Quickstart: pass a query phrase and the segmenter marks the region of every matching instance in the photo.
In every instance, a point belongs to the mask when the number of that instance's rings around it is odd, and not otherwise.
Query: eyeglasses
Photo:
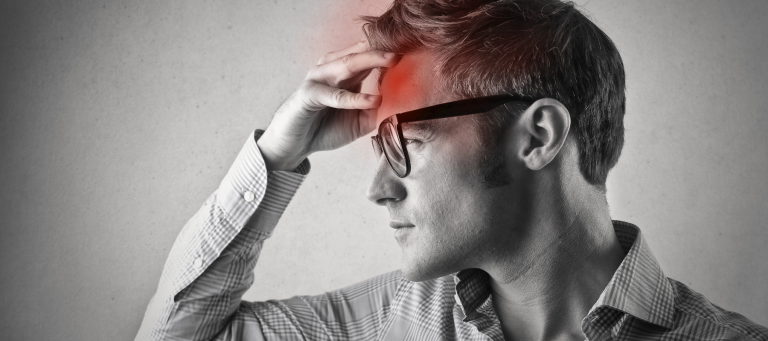
[[[402,127],[403,123],[475,114],[487,112],[503,104],[514,101],[534,102],[536,100],[530,97],[511,95],[492,96],[468,99],[445,103],[393,115],[381,122],[378,128],[378,134],[372,137],[372,145],[377,158],[380,158],[382,152],[384,153],[390,166],[400,178],[405,178],[410,172],[411,167],[408,153],[405,147]]]

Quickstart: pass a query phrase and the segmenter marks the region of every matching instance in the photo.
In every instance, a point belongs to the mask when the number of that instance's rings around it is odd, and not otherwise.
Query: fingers
[[[359,92],[362,86],[362,82],[369,76],[372,70],[368,70],[361,72],[349,79],[342,82],[338,87],[351,91],[355,92]]]
[[[341,50],[329,53],[319,60],[318,65],[310,70],[305,81],[299,90],[298,98],[302,99],[306,109],[315,111],[328,107],[340,109],[356,109],[360,110],[375,109],[380,105],[381,97],[376,95],[357,93],[360,89],[362,82],[370,73],[373,69],[381,67],[392,67],[397,63],[399,56],[393,53],[375,50],[371,51],[367,41],[363,40],[353,45]]]
[[[354,44],[343,49],[342,50],[330,52],[324,55],[317,63],[317,65],[324,64],[337,59],[343,56],[350,54],[357,53],[361,53],[370,50],[369,44],[367,40],[363,39]]]
[[[308,74],[308,79],[320,81],[332,86],[338,86],[343,82],[356,76],[361,72],[368,71],[375,68],[384,67],[393,67],[397,62],[399,57],[394,53],[375,50],[356,53],[347,54],[339,58],[327,63],[314,67]]]
[[[301,97],[306,99],[306,104],[310,110],[319,110],[325,107],[329,107],[341,109],[373,109],[379,107],[381,100],[381,96],[362,93],[357,93],[333,87],[317,82],[309,81],[299,90],[303,92]]]

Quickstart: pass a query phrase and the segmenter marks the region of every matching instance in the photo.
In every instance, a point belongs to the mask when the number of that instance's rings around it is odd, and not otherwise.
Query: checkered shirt
[[[294,172],[267,172],[255,142],[263,131],[257,131],[248,140],[219,187],[184,227],[171,250],[156,293],[149,304],[136,340],[504,340],[500,325],[492,306],[488,274],[478,269],[468,269],[455,274],[421,282],[411,282],[396,272],[385,274],[346,288],[316,296],[298,296],[285,300],[272,300],[264,302],[243,302],[241,297],[254,281],[253,271],[264,240],[268,238],[288,203],[310,169],[307,160]],[[587,340],[768,340],[768,330],[735,313],[722,309],[681,283],[665,277],[637,227],[629,223],[614,221],[614,228],[626,256],[597,301],[582,322],[582,330]]]

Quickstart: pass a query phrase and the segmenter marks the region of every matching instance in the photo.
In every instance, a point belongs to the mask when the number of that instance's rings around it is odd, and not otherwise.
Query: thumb
[[[377,109],[367,109],[359,110],[358,115],[358,119],[359,131],[358,136],[362,136],[366,135],[372,131],[376,128],[377,113]]]

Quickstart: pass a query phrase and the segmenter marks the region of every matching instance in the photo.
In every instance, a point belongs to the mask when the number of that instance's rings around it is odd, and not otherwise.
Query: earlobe
[[[520,118],[521,127],[526,137],[526,144],[520,150],[520,157],[529,169],[534,170],[539,170],[543,168],[553,160],[557,156],[566,140],[570,127],[570,115],[566,107],[556,100],[549,98],[543,98],[533,103],[523,114]]]

